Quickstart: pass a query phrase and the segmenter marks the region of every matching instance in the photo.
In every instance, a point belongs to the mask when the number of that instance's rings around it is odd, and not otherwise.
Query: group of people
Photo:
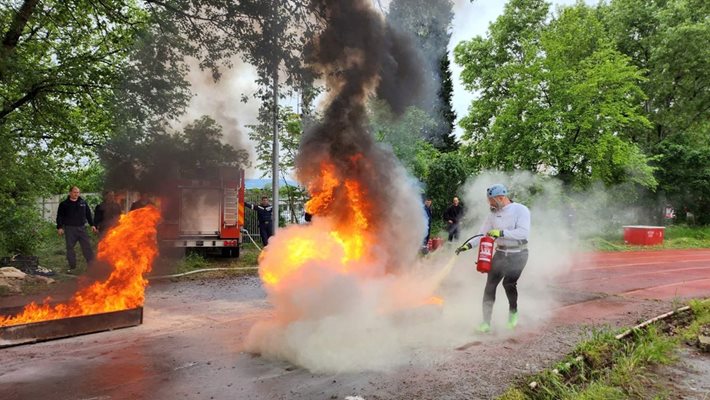
[[[487,333],[491,328],[490,324],[497,286],[502,282],[509,304],[508,326],[512,329],[518,324],[517,291],[517,283],[527,262],[528,256],[527,246],[530,229],[530,211],[523,205],[512,201],[505,186],[500,183],[489,187],[486,192],[490,213],[479,229],[479,234],[495,238],[496,249],[487,278],[483,299],[483,320],[478,330]],[[66,199],[60,203],[57,211],[56,226],[59,235],[65,238],[69,272],[76,269],[76,255],[74,249],[78,241],[88,265],[94,256],[86,227],[87,223],[93,233],[101,235],[108,231],[118,220],[122,212],[122,208],[116,201],[113,191],[104,192],[102,202],[96,206],[93,215],[89,205],[80,195],[80,189],[76,186],[72,186]],[[265,195],[259,204],[245,203],[246,208],[256,211],[262,243],[265,247],[273,234],[272,219],[273,207]],[[452,202],[442,214],[446,226],[449,242],[458,240],[465,208],[458,197],[453,197]],[[432,217],[432,198],[425,198],[424,209],[428,222],[425,244],[429,241],[431,235]],[[130,206],[130,211],[152,204],[147,193],[141,193],[140,198]],[[456,249],[456,254],[471,249],[481,241],[479,237]]]
[[[460,247],[456,248],[456,254],[473,248],[479,244],[481,237],[488,236],[495,239],[495,251],[491,264],[491,269],[488,273],[482,302],[483,320],[479,326],[478,331],[485,333],[490,331],[493,306],[498,285],[502,282],[509,304],[508,327],[513,330],[517,325],[519,320],[517,283],[527,263],[528,257],[528,251],[527,247],[531,221],[530,212],[527,207],[510,199],[507,187],[502,184],[496,184],[486,189],[486,196],[490,213],[484,221],[478,232],[479,236]],[[443,219],[446,224],[449,243],[458,239],[462,220],[464,213],[464,208],[458,197],[454,197],[452,203],[443,213]],[[426,198],[424,204],[424,208],[428,221],[428,227],[425,239],[425,246],[429,239],[431,232],[432,210],[432,199]]]
[[[94,255],[86,227],[87,223],[93,234],[103,235],[116,224],[122,212],[122,207],[116,202],[114,191],[104,191],[102,202],[95,207],[93,214],[90,207],[85,199],[80,196],[81,192],[78,186],[72,186],[66,199],[60,202],[57,211],[56,226],[59,236],[64,236],[66,247],[66,256],[68,264],[68,272],[75,271],[77,265],[75,247],[78,242],[83,255],[88,265],[94,259]],[[141,193],[140,198],[131,205],[130,211],[152,204],[147,193]]]
[[[458,197],[454,196],[451,205],[447,207],[443,214],[443,219],[446,224],[446,230],[448,234],[448,241],[451,242],[459,239],[460,224],[464,214],[464,209]],[[424,201],[424,210],[427,221],[427,229],[423,245],[427,246],[431,236],[432,218],[433,218],[432,207],[432,200],[430,197],[426,197]]]

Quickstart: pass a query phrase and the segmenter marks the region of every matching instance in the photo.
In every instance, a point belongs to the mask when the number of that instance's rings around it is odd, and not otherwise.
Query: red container
[[[428,246],[427,246],[429,251],[433,251],[436,250],[443,245],[444,240],[442,238],[437,237],[430,239],[428,242]]]
[[[659,245],[663,243],[665,227],[659,226],[623,226],[624,232],[624,241],[626,244],[637,245]]]

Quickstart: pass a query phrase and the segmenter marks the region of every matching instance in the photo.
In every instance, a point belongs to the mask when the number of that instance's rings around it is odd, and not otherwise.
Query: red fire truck
[[[221,251],[223,256],[238,257],[242,240],[241,229],[244,223],[244,198],[245,192],[244,171],[234,167],[222,167],[212,173],[198,179],[182,179],[171,182],[163,192],[160,201],[162,220],[158,232],[158,237],[163,246],[191,249],[201,249],[205,252],[212,251]]]

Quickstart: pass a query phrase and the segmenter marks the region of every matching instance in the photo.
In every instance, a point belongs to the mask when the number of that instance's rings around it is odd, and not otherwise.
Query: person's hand
[[[91,227],[92,232],[96,234],[97,232],[98,234],[98,229],[94,226]]]
[[[456,255],[459,255],[459,253],[466,251],[472,248],[472,245],[469,243],[466,244],[461,246],[456,249],[455,252]]]
[[[487,232],[487,235],[492,237],[494,238],[498,238],[503,236],[503,230],[493,229]]]
[[[63,236],[64,232],[65,231],[61,228],[57,228],[59,229],[57,230],[58,234],[60,237]]]

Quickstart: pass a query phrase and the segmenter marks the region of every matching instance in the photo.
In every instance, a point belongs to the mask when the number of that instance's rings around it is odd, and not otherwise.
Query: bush
[[[18,254],[29,255],[35,251],[40,241],[41,231],[45,224],[42,220],[34,205],[23,205],[15,208],[6,208],[0,209],[0,255],[14,255]]]

